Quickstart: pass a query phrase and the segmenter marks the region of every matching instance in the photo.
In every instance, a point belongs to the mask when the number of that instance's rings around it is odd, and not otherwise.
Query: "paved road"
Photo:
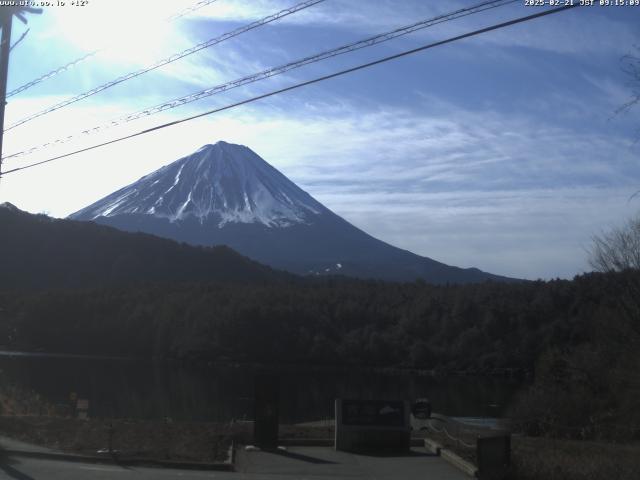
[[[259,478],[298,479],[312,478],[315,480],[336,479],[415,480],[469,480],[469,477],[440,458],[420,448],[413,448],[410,454],[402,456],[380,456],[358,455],[335,451],[330,447],[290,447],[285,451],[274,453],[254,451],[239,451],[236,457],[236,469],[249,478],[261,473]]]
[[[139,480],[166,479],[273,480],[312,479],[316,480],[335,479],[418,480],[466,480],[470,478],[441,459],[415,448],[410,455],[398,457],[381,457],[349,454],[335,451],[328,447],[289,447],[286,451],[277,453],[239,451],[237,457],[237,472],[212,472],[117,466],[17,457],[0,457],[0,479],[17,480],[123,480],[134,479]]]
[[[140,480],[199,479],[229,479],[236,478],[233,473],[225,472],[208,472],[147,468],[138,468],[120,467],[111,465],[91,464],[53,460],[36,459],[19,457],[0,460],[0,479],[15,480],[117,480],[135,479]]]

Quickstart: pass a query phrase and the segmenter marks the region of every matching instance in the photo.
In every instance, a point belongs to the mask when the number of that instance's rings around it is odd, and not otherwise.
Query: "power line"
[[[7,98],[13,96],[34,86],[46,80],[66,71],[80,63],[96,55],[101,50],[95,50],[84,55],[39,77],[13,90],[7,94]]]
[[[6,132],[32,120],[87,98],[114,86],[171,63],[204,49],[220,43],[236,36],[307,8],[322,2],[326,0],[306,0],[298,4],[261,19],[222,35],[208,40],[183,51],[155,62],[142,69],[124,75],[76,96],[63,101],[48,108],[24,118],[5,129]]]
[[[5,116],[6,96],[10,54],[11,52],[11,42],[13,18],[14,16],[24,24],[28,23],[25,14],[40,14],[43,10],[27,6],[6,6],[0,9],[0,27],[2,31],[0,41],[0,177],[2,173],[3,132]],[[24,37],[25,33],[14,46],[18,44]]]
[[[231,104],[178,120],[166,123],[141,131],[78,150],[27,165],[6,171],[3,175],[31,168],[61,159],[133,138],[176,125],[243,105],[306,86],[354,72],[426,50],[492,31],[571,9],[581,6],[578,4],[573,4],[543,11],[497,24],[409,50],[327,75],[319,77]]]
[[[68,63],[46,73],[14,89],[7,94],[7,98],[20,93],[36,85],[70,69],[75,66],[95,56],[104,50],[103,48],[92,51],[69,62]],[[188,15],[201,8],[217,1],[218,0],[201,0],[195,4],[180,11],[166,18],[165,21],[169,22]]]
[[[201,0],[193,5],[185,8],[181,11],[170,16],[165,20],[172,21],[183,17],[189,15],[197,10],[213,3],[218,0]]]
[[[304,66],[391,40],[435,25],[518,1],[519,0],[495,0],[484,2],[473,7],[466,8],[425,20],[365,39],[294,61],[287,64],[272,68],[222,84],[188,95],[124,116],[100,126],[82,132],[94,131],[128,122],[147,116],[190,103],[220,93],[281,74]]]
[[[520,0],[491,0],[469,7],[421,21],[361,40],[296,60],[287,64],[272,68],[216,86],[120,117],[98,126],[83,130],[78,133],[59,138],[14,154],[8,155],[3,159],[23,157],[41,149],[67,143],[82,134],[91,134],[167,110],[171,109],[245,85],[269,78],[304,66],[381,43],[442,23],[519,1]]]
[[[14,51],[12,50],[17,47],[25,38],[30,31],[30,30],[28,27],[21,35],[17,41],[10,47],[10,51]]]

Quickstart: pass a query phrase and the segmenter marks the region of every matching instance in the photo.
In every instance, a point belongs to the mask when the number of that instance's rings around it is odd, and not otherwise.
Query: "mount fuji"
[[[226,245],[257,261],[299,274],[332,274],[400,281],[421,279],[433,283],[464,283],[488,280],[511,280],[472,268],[453,267],[390,245],[372,237],[329,210],[247,147],[221,142],[204,146],[192,154],[173,162],[71,215],[70,219],[96,222],[127,231],[140,231],[195,245]]]

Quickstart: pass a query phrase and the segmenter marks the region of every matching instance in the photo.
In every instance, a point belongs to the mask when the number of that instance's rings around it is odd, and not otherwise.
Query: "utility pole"
[[[40,14],[42,10],[29,7],[0,7],[0,28],[2,29],[0,49],[0,179],[2,175],[2,162],[3,144],[4,124],[7,84],[10,52],[11,48],[11,36],[13,17],[14,15],[25,24],[27,23],[24,13],[31,13]]]
[[[0,50],[0,178],[2,174],[2,162],[4,123],[6,100],[9,61],[11,36],[13,16],[13,12],[6,11],[2,11],[0,20],[2,32]]]

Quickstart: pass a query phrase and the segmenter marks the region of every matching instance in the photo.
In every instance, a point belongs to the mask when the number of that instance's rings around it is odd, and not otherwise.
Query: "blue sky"
[[[613,113],[632,95],[628,77],[622,72],[621,58],[640,44],[640,7],[583,7],[478,36],[98,150],[4,177],[0,186],[0,202],[9,201],[26,210],[63,217],[207,143],[223,140],[247,145],[329,208],[369,233],[392,244],[452,265],[473,266],[495,273],[526,278],[569,278],[588,269],[587,252],[591,237],[637,213],[640,199],[628,200],[640,187],[640,107],[621,116]],[[11,130],[5,134],[5,154],[79,132],[126,114],[334,47],[480,2],[405,0],[329,0],[222,43]],[[169,2],[90,0],[86,7],[53,7],[29,19],[30,32],[11,54],[9,90],[102,45],[108,45],[100,55],[8,100],[6,125],[135,69],[295,4],[295,0],[220,0],[176,21],[166,22],[161,19],[196,2],[191,0]],[[401,38],[290,72],[74,141],[5,163],[5,170],[232,102],[498,22],[540,11],[519,2],[430,28]],[[14,41],[26,27],[15,23]]]

